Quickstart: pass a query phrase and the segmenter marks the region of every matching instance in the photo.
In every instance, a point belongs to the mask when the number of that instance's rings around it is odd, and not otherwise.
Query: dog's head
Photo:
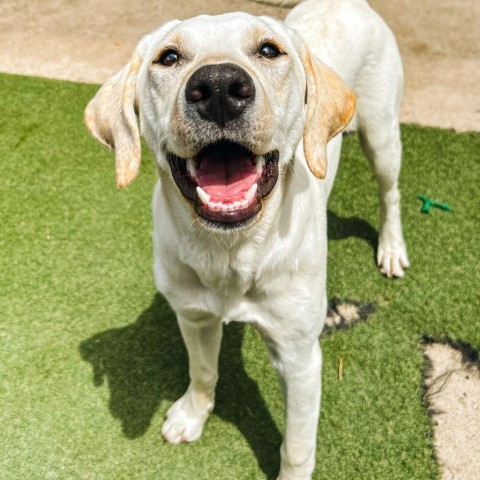
[[[326,174],[326,143],[349,123],[355,109],[355,96],[336,74],[311,55],[300,37],[282,23],[267,17],[254,17],[243,12],[216,16],[202,16],[183,21],[169,22],[140,41],[129,63],[103,85],[85,111],[85,121],[92,134],[105,145],[115,149],[117,186],[124,187],[131,183],[138,173],[141,151],[137,115],[139,116],[142,134],[155,155],[160,173],[171,178],[207,228],[230,228],[248,225],[262,208],[263,200],[275,187],[278,178],[291,160],[302,137],[305,158],[312,173],[321,180]]]

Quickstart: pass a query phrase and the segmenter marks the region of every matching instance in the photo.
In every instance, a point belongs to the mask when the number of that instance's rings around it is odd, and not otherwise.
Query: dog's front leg
[[[318,337],[308,340],[303,339],[299,343],[291,342],[274,343],[268,342],[271,356],[274,364],[278,370],[284,396],[286,409],[286,430],[280,453],[281,457],[281,465],[278,480],[310,480],[315,464],[317,430],[320,407],[322,357]]]
[[[182,442],[189,442],[197,440],[201,436],[204,424],[214,407],[215,389],[218,377],[218,358],[222,335],[222,324],[220,320],[214,317],[208,316],[190,319],[177,313],[178,321],[183,338],[188,351],[190,383],[185,394],[172,405],[167,413],[167,417],[162,428],[162,435],[168,442],[176,444]]]

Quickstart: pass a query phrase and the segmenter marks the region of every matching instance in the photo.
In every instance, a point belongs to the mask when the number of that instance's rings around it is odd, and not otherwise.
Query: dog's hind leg
[[[401,165],[402,150],[399,121],[399,110],[403,84],[402,68],[399,54],[393,36],[389,34],[383,50],[377,54],[374,65],[366,65],[358,80],[357,91],[359,98],[357,112],[357,126],[362,149],[368,159],[377,181],[379,190],[380,216],[380,229],[377,256],[377,262],[381,272],[390,277],[402,277],[409,263],[402,230],[398,181]]]
[[[373,170],[378,184],[380,209],[380,230],[377,254],[377,263],[382,273],[389,277],[402,277],[409,264],[405,242],[403,238],[400,207],[400,193],[398,187],[398,180],[401,163],[401,144],[399,126],[395,120],[391,119],[389,124],[379,124],[374,127],[367,126],[359,129],[360,141],[364,152],[368,159]]]
[[[174,444],[194,441],[201,437],[204,424],[214,407],[215,389],[218,377],[218,358],[222,335],[222,324],[220,320],[214,317],[206,317],[190,319],[177,315],[180,329],[188,351],[190,383],[185,394],[172,405],[167,413],[167,417],[162,427],[162,434],[165,440]]]

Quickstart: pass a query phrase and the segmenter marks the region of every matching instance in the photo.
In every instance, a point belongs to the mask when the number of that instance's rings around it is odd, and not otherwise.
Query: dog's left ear
[[[137,175],[140,167],[141,151],[140,135],[136,117],[136,104],[135,93],[137,76],[142,62],[140,55],[136,52],[129,63],[120,71],[108,80],[99,90],[95,96],[88,104],[84,113],[84,120],[91,134],[103,144],[115,150],[116,161],[115,166],[117,187],[123,188],[129,185]]]
[[[346,127],[354,115],[356,104],[356,96],[336,73],[310,54],[306,47],[301,55],[302,61],[306,75],[307,83],[306,101],[307,105],[306,118],[303,140],[304,151],[309,168],[314,175],[320,179],[325,178],[327,169],[327,142]]]

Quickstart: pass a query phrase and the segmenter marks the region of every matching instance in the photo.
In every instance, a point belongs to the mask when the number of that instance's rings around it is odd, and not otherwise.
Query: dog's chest
[[[208,313],[221,318],[226,322],[235,321],[260,322],[270,308],[272,299],[276,298],[278,292],[286,292],[282,287],[291,277],[292,273],[283,265],[280,273],[269,257],[269,253],[263,248],[258,248],[253,241],[241,248],[223,248],[223,247],[203,249],[199,244],[194,248],[190,247],[181,252],[181,262],[186,267],[183,272],[184,281],[179,281],[175,294],[174,308],[180,309],[187,315],[196,316]]]
[[[228,248],[228,246],[217,245],[216,247],[202,248],[201,244],[195,248],[189,247],[181,251],[181,261],[190,267],[196,274],[202,286],[206,288],[210,291],[224,296],[239,295],[243,295],[250,290],[255,287],[257,278],[260,272],[261,264],[257,250],[254,245],[248,245],[241,248]]]

